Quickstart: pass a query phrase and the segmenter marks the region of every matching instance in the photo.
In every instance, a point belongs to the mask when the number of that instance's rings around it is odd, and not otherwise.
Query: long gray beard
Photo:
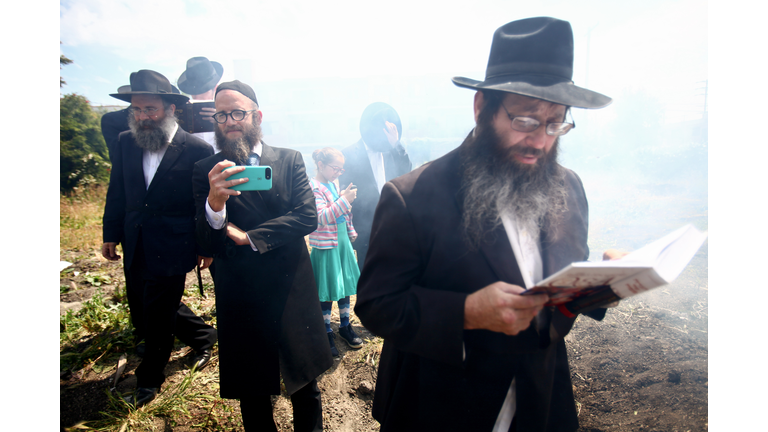
[[[166,110],[164,119],[157,121],[149,119],[137,121],[134,115],[128,115],[128,119],[129,127],[134,137],[135,142],[140,148],[155,152],[157,151],[170,141],[176,120],[174,112],[170,110]],[[150,129],[144,129],[144,126],[150,126]]]
[[[228,139],[217,125],[215,129],[215,139],[217,145],[225,159],[241,164],[245,164],[252,150],[262,139],[262,131],[260,125],[256,123],[255,116],[252,116],[252,126],[245,131],[242,127],[243,134],[240,138],[234,139]]]
[[[514,217],[519,226],[536,235],[544,228],[546,223],[551,235],[558,235],[554,230],[560,217],[567,210],[564,180],[565,170],[557,163],[557,140],[549,152],[534,167],[526,166],[513,160],[509,150],[505,150],[501,147],[499,139],[491,126],[487,126],[475,137],[470,137],[470,141],[461,154],[463,167],[462,180],[463,207],[462,228],[472,248],[477,248],[492,231],[502,224],[501,216],[506,213]]]

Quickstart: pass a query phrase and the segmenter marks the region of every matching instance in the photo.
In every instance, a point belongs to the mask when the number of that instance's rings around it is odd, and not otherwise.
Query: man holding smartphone
[[[192,194],[192,169],[194,163],[212,154],[211,147],[178,127],[174,113],[176,105],[185,104],[187,97],[173,92],[170,82],[161,74],[147,69],[130,74],[130,91],[110,95],[131,104],[128,115],[129,130],[121,133],[112,154],[112,169],[103,218],[103,256],[110,260],[120,259],[115,250],[119,243],[123,245],[126,286],[132,321],[138,336],[145,339],[145,350],[142,362],[137,369],[137,392],[125,400],[138,407],[153,400],[165,378],[163,370],[168,361],[176,336],[195,350],[194,366],[199,370],[209,362],[217,331],[181,303],[187,273],[200,262],[205,269],[211,261],[202,250],[196,247],[194,231],[194,202]]]
[[[202,247],[214,254],[217,270],[214,276],[217,304],[217,318],[220,341],[219,345],[220,393],[222,398],[239,399],[245,430],[276,430],[270,395],[281,394],[281,378],[293,404],[295,432],[322,430],[322,407],[316,378],[333,364],[325,330],[316,285],[304,237],[317,229],[317,216],[314,195],[310,186],[301,154],[294,150],[268,146],[262,141],[261,124],[262,115],[253,89],[239,80],[220,84],[215,95],[216,142],[220,152],[195,164],[193,183],[197,216],[197,238]],[[268,190],[232,190],[233,186],[247,184],[248,176],[234,180],[229,177],[244,171],[246,166],[270,166],[272,185]]]

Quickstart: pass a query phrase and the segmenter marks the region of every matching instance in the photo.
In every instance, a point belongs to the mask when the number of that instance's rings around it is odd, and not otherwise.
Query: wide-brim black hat
[[[181,75],[178,80],[178,86],[184,92],[191,95],[196,95],[204,93],[214,88],[222,78],[223,68],[219,62],[210,61],[205,57],[193,57],[188,60],[186,69]]]
[[[133,95],[155,95],[159,96],[168,102],[178,106],[186,104],[190,98],[173,91],[174,88],[168,80],[168,79],[161,74],[150,70],[141,70],[130,74],[130,89],[126,92],[120,92],[109,95],[123,101],[131,102]]]
[[[375,150],[380,152],[389,151],[392,147],[388,140],[384,131],[385,123],[387,121],[396,125],[398,133],[398,137],[402,139],[402,126],[400,118],[398,114],[393,107],[383,102],[374,102],[365,108],[361,117],[360,124],[360,133],[366,145]]]
[[[118,93],[127,93],[131,92],[131,86],[129,85],[123,85],[118,88]],[[180,94],[179,90],[176,86],[172,85],[172,92],[175,94]]]
[[[511,22],[497,29],[494,34],[484,82],[462,77],[451,78],[455,85],[479,90],[484,89],[514,93],[563,105],[584,108],[603,108],[612,102],[611,98],[596,92],[576,86],[572,82],[574,49],[572,28],[569,22],[548,17],[535,17]]]

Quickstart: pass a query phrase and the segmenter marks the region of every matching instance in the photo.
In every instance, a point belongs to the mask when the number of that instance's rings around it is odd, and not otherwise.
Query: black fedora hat
[[[612,99],[599,93],[575,86],[572,81],[574,52],[573,33],[569,22],[549,17],[537,17],[510,22],[497,29],[494,34],[484,82],[462,77],[451,78],[455,85],[479,90],[484,89],[509,92],[568,106],[584,108],[602,108],[611,103]]]
[[[131,92],[131,86],[129,85],[123,85],[118,88],[118,93],[127,93]],[[180,93],[179,89],[175,86],[172,85],[172,92],[176,94],[180,94]]]
[[[181,75],[178,80],[178,86],[184,92],[191,95],[197,95],[213,89],[222,77],[223,69],[221,63],[210,61],[205,57],[193,57],[188,60],[186,69]]]
[[[389,122],[395,124],[397,128],[399,138],[402,138],[402,127],[400,117],[394,108],[383,102],[374,102],[366,107],[361,115],[360,126],[360,132],[365,144],[372,149],[380,152],[389,151],[392,147],[387,138],[384,132],[385,122]]]
[[[125,86],[121,86],[117,93],[109,95],[111,96],[130,103],[133,95],[155,95],[159,96],[168,102],[178,106],[186,104],[189,98],[178,93],[178,91],[174,92],[174,88],[165,76],[159,73],[149,70],[141,70],[130,74],[130,88],[126,91]]]

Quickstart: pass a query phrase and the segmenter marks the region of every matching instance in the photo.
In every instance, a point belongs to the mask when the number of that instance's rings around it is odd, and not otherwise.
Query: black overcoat
[[[264,144],[260,164],[272,167],[272,189],[267,191],[244,191],[238,196],[230,196],[226,203],[226,219],[247,232],[259,252],[253,251],[250,245],[239,246],[226,236],[226,228],[213,230],[205,218],[205,204],[209,191],[208,174],[215,164],[225,159],[221,152],[196,164],[193,177],[197,214],[197,238],[201,245],[214,254],[216,265],[215,283],[218,332],[219,340],[221,397],[238,399],[247,395],[279,394],[281,373],[289,396],[328,369],[333,364],[313,273],[304,237],[317,228],[317,216],[314,195],[310,186],[301,154],[295,150],[271,147]]]
[[[514,336],[483,330],[464,330],[464,303],[467,295],[497,281],[525,286],[503,226],[477,251],[470,250],[459,232],[461,216],[459,148],[436,160],[386,184],[376,211],[368,255],[359,281],[356,313],[366,328],[385,339],[374,398],[373,415],[382,425],[381,431],[491,431],[512,380],[516,377],[517,419],[518,431],[575,431],[578,426],[563,338],[571,328],[574,321],[546,307],[528,329]],[[560,236],[555,240],[550,232],[542,232],[541,248],[545,277],[572,262],[587,260],[587,202],[580,179],[568,169],[566,176],[569,211],[560,225]]]
[[[101,128],[103,137],[108,148],[110,160],[111,162],[113,153],[117,150],[118,137],[120,133],[129,129],[128,120],[128,108],[103,114],[101,118]]]
[[[212,155],[213,151],[207,143],[178,128],[148,188],[146,188],[143,170],[143,149],[137,146],[130,131],[120,132],[116,147],[111,153],[112,166],[103,219],[103,241],[121,243],[123,247],[124,265],[126,271],[131,268],[138,240],[141,235],[147,271],[155,276],[168,276],[185,274],[193,269],[197,262],[197,255],[211,256],[197,247],[195,237],[195,203],[193,198],[192,179],[193,166],[198,161]]]
[[[344,172],[339,178],[340,190],[344,190],[352,182],[358,189],[352,213],[353,218],[358,237],[352,245],[357,252],[358,261],[361,268],[364,261],[368,247],[374,214],[380,195],[373,172],[365,145],[362,139],[356,143],[342,150],[345,159]],[[387,152],[383,152],[383,156],[385,171],[385,180],[390,180],[411,171],[412,164],[404,147],[400,144]]]

